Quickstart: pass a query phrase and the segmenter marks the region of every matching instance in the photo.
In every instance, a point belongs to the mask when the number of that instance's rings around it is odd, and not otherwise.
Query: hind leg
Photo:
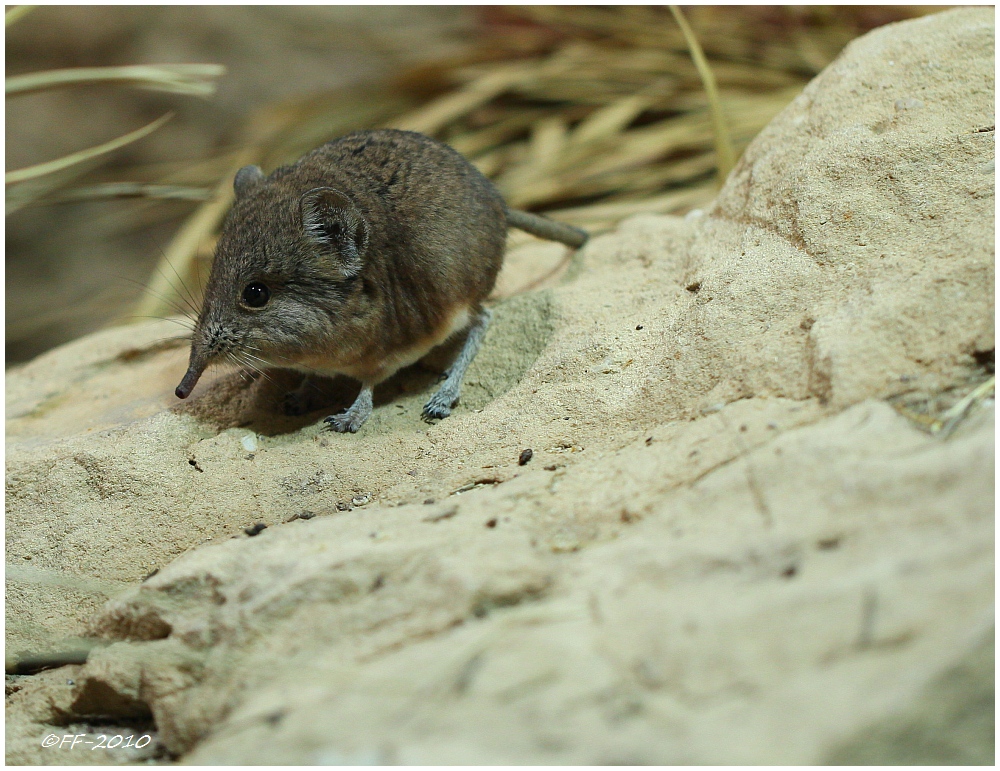
[[[294,416],[299,416],[304,415],[311,411],[310,406],[310,390],[315,388],[311,375],[306,375],[300,384],[296,389],[285,394],[282,404],[282,410],[285,415]]]
[[[450,415],[451,409],[459,400],[460,389],[466,370],[476,355],[493,314],[488,309],[481,309],[476,319],[470,328],[465,342],[448,371],[445,379],[436,392],[423,408],[423,416],[425,420],[445,418]]]

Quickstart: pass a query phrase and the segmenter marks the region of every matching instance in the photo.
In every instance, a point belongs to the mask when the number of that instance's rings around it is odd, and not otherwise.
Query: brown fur
[[[235,179],[236,200],[222,230],[202,309],[193,335],[190,367],[176,394],[186,398],[207,364],[226,359],[250,367],[274,366],[353,376],[371,387],[463,328],[480,313],[481,304],[492,289],[502,262],[508,224],[506,207],[496,188],[456,151],[421,134],[392,130],[356,132],[329,143],[265,177],[255,166],[242,169]],[[262,282],[271,293],[267,304],[254,309],[241,300],[247,285]]]

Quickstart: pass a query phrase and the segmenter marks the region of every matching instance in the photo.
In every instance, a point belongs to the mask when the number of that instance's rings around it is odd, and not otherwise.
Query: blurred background
[[[6,350],[8,367],[105,325],[178,314],[186,301],[198,304],[198,282],[206,278],[217,231],[228,207],[232,174],[247,162],[270,170],[331,139],[355,129],[388,126],[422,131],[453,145],[496,182],[510,204],[600,232],[639,212],[678,213],[709,203],[718,189],[720,152],[704,78],[692,60],[690,42],[666,6],[363,6],[93,6],[8,7],[6,38]],[[735,156],[849,41],[874,27],[934,11],[940,6],[684,7],[682,11],[718,85],[722,122]],[[213,66],[138,71],[93,69],[176,64]],[[512,230],[511,250],[532,240]],[[54,163],[92,147],[105,150]]]

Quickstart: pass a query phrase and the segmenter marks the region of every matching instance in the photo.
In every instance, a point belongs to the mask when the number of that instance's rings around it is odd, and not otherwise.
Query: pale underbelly
[[[430,334],[410,346],[393,351],[382,357],[363,357],[347,362],[321,355],[305,355],[295,364],[286,366],[306,373],[330,376],[345,375],[371,385],[378,383],[390,377],[398,371],[418,361],[434,348],[469,326],[471,316],[469,307],[465,305],[455,309],[447,321]]]

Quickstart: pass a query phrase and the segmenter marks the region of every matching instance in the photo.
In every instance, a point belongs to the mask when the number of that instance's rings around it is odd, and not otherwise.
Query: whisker
[[[234,353],[230,352],[226,352],[225,357],[233,366],[237,368],[237,372],[244,382],[254,379],[248,375],[247,370],[249,369],[245,364],[238,359]]]
[[[171,336],[158,338],[151,340],[144,344],[146,349],[148,349],[160,343],[176,341],[190,341],[190,335],[179,335],[177,336]]]
[[[163,342],[172,341],[177,341],[181,340],[188,341],[191,339],[189,335],[178,335],[176,336],[170,336],[166,337],[158,338],[149,343],[152,344]]]
[[[158,240],[150,237],[149,242],[160,256],[156,269],[159,274],[175,292],[177,297],[184,302],[186,309],[182,310],[174,299],[154,292],[153,296],[177,310],[184,316],[191,314],[196,319],[200,314],[197,300],[198,296],[193,292],[172,262],[168,258]],[[175,283],[159,267],[164,263],[168,264],[187,294],[180,291]],[[198,272],[198,290],[202,289],[205,285],[201,278],[201,269],[198,264],[199,260],[194,259],[195,268]],[[145,284],[139,284],[144,290],[149,291]]]
[[[260,358],[244,352],[242,355],[246,366],[250,367],[256,370],[260,376],[269,381],[273,382],[273,380],[264,370],[264,368],[249,361],[247,359],[258,361],[266,367],[269,363]]]
[[[323,372],[295,361],[294,366],[295,369],[303,369],[308,370],[309,373],[323,378],[330,378],[329,374]],[[281,360],[290,361],[289,357],[277,353],[271,354]],[[250,345],[244,345],[244,348],[252,350],[260,350]],[[311,387],[318,388],[315,384],[310,384]]]
[[[248,359],[259,362],[264,366],[270,366],[270,363],[264,359],[260,357],[250,353],[247,351],[241,351],[240,354],[243,358]]]
[[[165,262],[180,282],[186,296],[180,291],[177,292],[178,296],[184,301],[185,305],[197,315],[199,311],[196,305],[195,297],[181,275],[167,258],[161,249],[162,262]],[[170,278],[160,270],[161,276],[170,283]],[[157,266],[158,271],[160,266]]]
[[[127,277],[119,276],[118,279],[131,283],[152,294],[163,302],[170,306],[182,316],[194,320],[198,314],[196,310],[192,316],[190,310],[180,305],[172,299],[160,293],[151,291],[143,283]]]
[[[252,370],[260,377],[269,382],[274,382],[272,378],[260,367],[245,359],[249,358],[256,359],[266,365],[267,363],[257,357],[253,357],[244,351],[227,353],[241,366]]]
[[[183,278],[168,259],[162,247],[157,244],[156,249],[161,258],[156,267],[159,274],[175,292],[178,298],[184,302],[185,306],[197,316],[199,312],[194,296],[186,284]],[[166,263],[180,282],[187,294],[179,290],[172,280],[160,268],[161,263]]]
[[[194,265],[196,272],[198,284],[199,287],[204,288],[205,286],[205,282],[201,275],[200,266],[200,260],[196,258],[192,261]]]
[[[129,319],[155,319],[177,324],[193,332],[195,326],[193,321],[185,317],[183,320],[175,318],[166,317],[151,315],[145,315],[134,314],[124,318]]]

